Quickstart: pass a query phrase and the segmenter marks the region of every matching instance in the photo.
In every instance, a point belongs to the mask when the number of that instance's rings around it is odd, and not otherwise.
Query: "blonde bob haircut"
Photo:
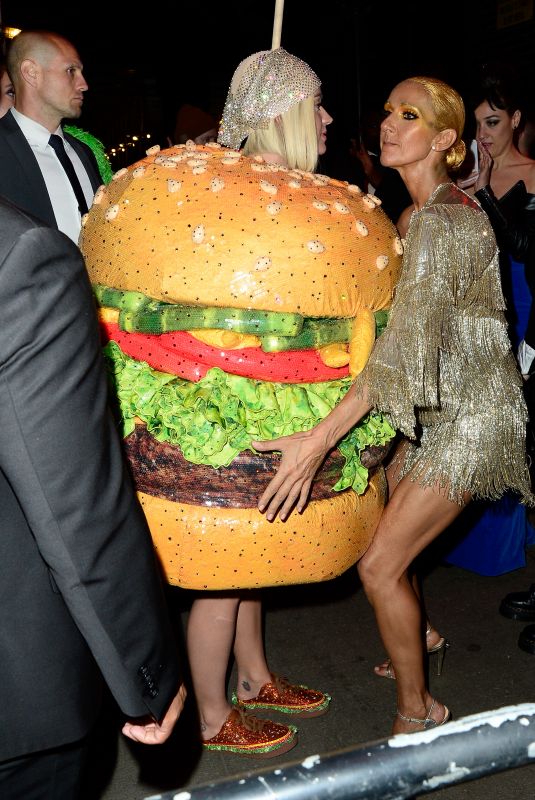
[[[268,127],[255,130],[250,133],[243,147],[243,153],[250,156],[260,153],[275,153],[280,155],[290,169],[299,169],[309,172],[315,172],[318,160],[318,137],[315,116],[315,96],[309,96],[291,107],[285,112],[270,121]]]
[[[430,98],[434,114],[434,127],[438,132],[448,129],[453,129],[457,135],[455,142],[445,153],[447,170],[455,171],[460,167],[464,160],[466,153],[466,146],[462,138],[465,122],[465,109],[463,101],[457,91],[444,82],[437,78],[417,76],[407,80],[420,84],[426,91]]]

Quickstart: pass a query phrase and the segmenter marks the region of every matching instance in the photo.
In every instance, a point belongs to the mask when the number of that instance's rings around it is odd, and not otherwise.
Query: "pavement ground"
[[[298,683],[329,692],[333,698],[329,712],[322,717],[296,720],[300,739],[293,751],[268,761],[215,752],[202,752],[198,741],[195,702],[190,688],[187,705],[169,742],[159,748],[134,744],[122,736],[114,707],[109,703],[103,715],[95,742],[98,764],[87,787],[87,800],[140,800],[164,791],[178,790],[240,776],[319,753],[325,754],[351,746],[360,746],[388,736],[395,708],[395,682],[375,676],[373,666],[385,657],[372,612],[360,584],[355,567],[343,575],[328,582],[264,590],[266,648],[271,669]],[[507,592],[526,590],[535,579],[535,547],[527,551],[527,567],[495,577],[487,577],[443,563],[436,555],[429,555],[423,584],[428,613],[435,627],[451,642],[440,678],[434,674],[431,660],[430,690],[450,707],[455,719],[483,711],[535,701],[535,657],[517,648],[518,635],[526,623],[506,619],[498,613],[499,602]],[[528,765],[435,791],[429,796],[439,800],[535,800],[535,765]],[[181,642],[193,593],[173,587],[168,593]],[[229,697],[235,685],[235,674],[232,668],[229,675]],[[283,714],[275,718],[284,722]]]

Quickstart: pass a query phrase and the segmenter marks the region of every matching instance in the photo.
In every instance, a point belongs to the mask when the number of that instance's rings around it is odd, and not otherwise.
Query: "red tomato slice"
[[[287,383],[305,383],[335,380],[348,376],[348,366],[333,368],[324,364],[316,350],[285,351],[278,353],[265,353],[259,348],[247,348],[231,350],[222,350],[203,343],[185,331],[160,334],[127,333],[120,330],[117,324],[100,321],[104,341],[114,340],[126,354],[137,360],[144,361],[157,370],[177,375],[191,381],[198,381],[212,367],[218,367],[228,373],[255,379]]]

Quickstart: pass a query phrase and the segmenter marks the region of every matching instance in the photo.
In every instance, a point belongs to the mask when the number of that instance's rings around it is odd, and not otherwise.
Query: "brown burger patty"
[[[175,502],[201,506],[216,507],[254,508],[261,493],[275,474],[280,463],[280,455],[275,453],[258,454],[248,451],[241,452],[229,466],[216,469],[206,465],[192,463],[186,460],[178,447],[155,439],[147,430],[145,425],[137,424],[133,433],[123,441],[137,490],[148,494]],[[336,449],[327,458],[317,473],[312,486],[311,500],[320,500],[334,497],[332,488],[340,477],[346,459]]]

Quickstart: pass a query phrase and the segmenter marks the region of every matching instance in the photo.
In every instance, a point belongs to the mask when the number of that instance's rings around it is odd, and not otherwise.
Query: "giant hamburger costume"
[[[381,466],[370,476],[359,458],[364,450],[385,446],[395,433],[381,414],[371,414],[341,442],[319,471],[307,510],[291,523],[269,522],[256,509],[257,500],[278,466],[278,456],[255,453],[250,443],[313,427],[344,395],[364,363],[384,323],[400,268],[402,247],[395,229],[374,198],[343,182],[247,156],[236,149],[249,131],[282,114],[321,85],[309,66],[280,48],[248,58],[237,89],[228,96],[218,144],[199,146],[191,142],[162,151],[153,147],[141,161],[116,173],[110,185],[100,188],[83,228],[80,242],[99,307],[105,352],[115,390],[127,456],[167,580],[178,587],[205,590],[237,589],[325,580],[341,574],[363,554],[371,539],[385,501],[385,476]],[[329,698],[321,692],[280,684],[274,680],[252,706],[316,714],[326,709]],[[211,748],[271,753],[295,742],[292,726],[280,726],[259,743],[235,742],[224,729]]]
[[[217,145],[198,146],[190,143],[163,151],[153,150],[145,159],[117,173],[109,186],[100,189],[84,225],[80,242],[101,311],[102,328],[117,390],[126,449],[168,582],[189,589],[225,589],[324,580],[340,574],[355,562],[368,545],[384,501],[384,479],[380,469],[369,481],[358,455],[365,447],[387,443],[394,432],[380,415],[371,416],[323,466],[306,512],[290,525],[269,523],[255,510],[258,497],[276,468],[277,458],[253,453],[250,440],[271,438],[313,426],[341,398],[364,363],[385,320],[400,267],[401,245],[394,228],[373,197],[343,182],[266,163]]]

